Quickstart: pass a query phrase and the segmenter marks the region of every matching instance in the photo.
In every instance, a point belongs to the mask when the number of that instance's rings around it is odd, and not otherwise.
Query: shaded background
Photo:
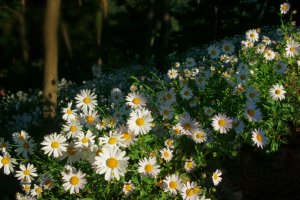
[[[101,45],[97,41],[99,37],[99,29],[102,25],[103,10],[101,10],[101,0],[76,0],[72,1],[62,1],[60,12],[59,33],[59,79],[63,77],[76,82],[92,78],[91,68],[98,60],[100,53],[102,60],[102,67],[104,71],[124,67],[132,63],[145,63],[153,57],[159,70],[171,64],[163,57],[170,53],[177,52],[183,52],[192,47],[211,42],[215,40],[236,34],[242,34],[249,29],[261,27],[266,25],[271,26],[279,24],[279,6],[282,1],[260,0],[141,0],[107,0],[107,15],[101,37]],[[44,58],[43,29],[46,1],[34,0],[0,0],[0,53],[0,86],[6,90],[25,90],[29,88],[42,88]],[[169,17],[167,23],[163,22],[163,17],[167,13]],[[24,59],[23,53],[24,49],[28,52],[28,59]],[[291,1],[293,10],[297,8],[297,4]],[[22,26],[25,30],[22,36]],[[27,77],[36,77],[31,80]],[[160,51],[165,48],[165,52]]]

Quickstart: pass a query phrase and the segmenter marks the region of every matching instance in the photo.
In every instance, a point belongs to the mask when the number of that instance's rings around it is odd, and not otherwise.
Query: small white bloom
[[[220,114],[216,115],[212,118],[212,125],[215,131],[219,131],[221,134],[226,133],[232,128],[232,120],[225,115],[226,114],[218,113]]]
[[[284,99],[285,97],[285,95],[286,91],[285,91],[283,86],[278,84],[274,85],[270,88],[269,92],[271,96],[272,99],[276,101],[278,100],[280,101]]]
[[[267,142],[264,131],[260,129],[254,129],[252,132],[252,142],[253,140],[254,144],[258,145],[256,146],[262,148],[267,144]]]
[[[144,158],[141,160],[140,160],[138,164],[139,164],[138,172],[146,176],[156,177],[159,174],[160,170],[160,166],[156,163],[156,159],[155,157],[151,157],[149,158]]]
[[[213,173],[212,178],[214,185],[218,185],[222,180],[222,174],[221,170],[218,169]]]
[[[173,69],[168,70],[168,78],[171,79],[176,79],[178,77],[178,73],[177,70],[172,68]]]

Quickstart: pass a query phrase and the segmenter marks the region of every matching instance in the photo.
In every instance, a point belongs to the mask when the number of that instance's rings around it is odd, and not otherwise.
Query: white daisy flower
[[[275,52],[270,49],[266,49],[264,52],[264,58],[269,61],[273,60],[275,58],[276,54]]]
[[[75,106],[78,108],[79,108],[84,111],[90,110],[94,110],[97,105],[97,101],[96,100],[97,96],[92,92],[90,92],[92,91],[88,89],[86,90],[81,90],[79,95],[78,93],[76,97],[75,97],[77,105]]]
[[[270,45],[272,42],[270,38],[266,36],[262,36],[262,43],[266,45]]]
[[[196,63],[195,59],[191,57],[187,57],[185,63],[186,67],[191,68],[195,67]]]
[[[164,192],[169,192],[170,194],[174,196],[177,195],[178,192],[181,192],[183,185],[182,180],[183,179],[179,178],[178,174],[171,174],[173,175],[166,176],[163,182],[162,189],[163,187]]]
[[[163,116],[163,119],[171,119],[173,118],[173,114],[172,107],[169,105],[164,105],[163,103],[159,109],[160,114]]]
[[[10,145],[6,140],[5,142],[4,138],[0,138],[0,152],[4,153],[2,154],[9,153],[10,153],[10,149],[11,149]]]
[[[299,55],[300,45],[299,43],[291,39],[290,38],[290,42],[289,40],[287,43],[286,49],[285,47],[287,57],[294,57]]]
[[[186,86],[182,88],[180,92],[181,97],[185,100],[188,100],[192,98],[193,96],[193,91],[188,87]]]
[[[181,128],[180,124],[176,124],[178,125],[174,125],[171,129],[171,131],[176,137],[177,135],[177,137],[182,135],[183,134],[182,131],[182,126]]]
[[[51,178],[47,176],[46,176],[41,180],[41,184],[45,190],[52,190],[50,189],[54,188],[55,184],[54,180]]]
[[[31,183],[31,181],[35,179],[33,178],[38,176],[36,172],[36,168],[32,164],[28,163],[27,166],[26,166],[22,164],[19,166],[20,170],[21,171],[16,171],[15,177],[17,177],[17,179],[23,182],[30,183]]]
[[[23,142],[28,139],[30,138],[30,137],[27,132],[26,132],[22,130],[19,132],[17,132],[13,133],[12,137],[15,144],[17,144]]]
[[[207,139],[207,134],[204,130],[200,129],[199,129],[195,131],[194,131],[191,137],[192,137],[193,140],[197,143],[202,143],[206,141]]]
[[[196,185],[196,183],[188,181],[185,185],[184,183],[181,191],[181,195],[184,200],[195,200],[199,199],[199,195],[201,191],[200,187]]]
[[[68,144],[66,152],[64,152],[64,156],[61,158],[63,159],[67,157],[67,164],[71,164],[76,162],[80,160],[82,156],[82,152],[77,148],[75,146],[74,142],[72,141]]]
[[[266,45],[262,44],[258,44],[255,48],[255,53],[259,54],[263,54],[264,53],[266,49]]]
[[[112,103],[117,104],[115,105],[119,105],[119,104],[123,99],[123,95],[122,91],[118,88],[113,88],[111,92],[111,99]]]
[[[227,40],[223,42],[222,45],[222,51],[224,54],[231,55],[234,51],[235,47],[234,46],[230,41]]]
[[[81,116],[82,122],[88,127],[96,125],[98,123],[99,119],[97,110],[89,110],[87,111],[82,111],[84,112],[80,114]]]
[[[125,182],[123,186],[123,189],[122,190],[126,196],[130,195],[133,191],[135,189],[134,185],[130,180],[129,182]]]
[[[127,104],[126,102],[126,104],[130,106],[132,108],[140,108],[146,106],[146,100],[142,94],[138,92],[133,92],[129,93],[126,97]]]
[[[75,145],[76,148],[80,148],[87,149],[92,146],[95,142],[95,137],[97,136],[94,136],[92,132],[89,130],[88,130],[85,135],[83,132],[80,133],[76,136]]]
[[[64,184],[63,182],[63,186],[65,190],[66,191],[70,190],[70,194],[77,193],[79,193],[79,190],[84,188],[86,183],[87,183],[85,178],[86,174],[81,172],[80,170],[76,171],[77,170],[73,170],[69,173],[62,173],[62,177]]]
[[[178,77],[178,73],[177,70],[172,68],[173,69],[169,69],[167,75],[168,73],[168,78],[171,79],[176,79]]]
[[[271,96],[272,99],[276,101],[278,100],[280,101],[284,99],[285,97],[285,95],[286,91],[285,91],[283,86],[278,84],[274,85],[270,88],[269,92]]]
[[[215,186],[219,184],[222,180],[222,174],[221,170],[217,169],[213,174],[212,176],[212,180]]]
[[[28,159],[30,154],[31,156],[34,152],[35,147],[36,145],[33,139],[31,138],[29,139],[24,141],[20,143],[16,144],[16,149],[17,155],[20,155],[21,154],[23,158]]]
[[[0,154],[0,170],[3,166],[4,172],[4,174],[8,175],[12,172],[14,172],[14,165],[17,164],[16,159],[10,157],[10,155],[6,153],[2,157]]]
[[[41,186],[34,184],[34,188],[33,189],[32,188],[30,192],[32,197],[37,197],[38,198],[42,196],[43,188]]]
[[[287,14],[289,12],[290,8],[290,4],[288,3],[284,3],[280,5],[280,13],[283,14]]]
[[[250,122],[254,122],[259,121],[262,119],[262,115],[260,109],[257,109],[255,103],[251,102],[248,102],[245,109],[244,113],[246,117],[247,117]]]
[[[160,172],[160,166],[156,163],[156,159],[155,157],[152,157],[148,158],[144,158],[141,160],[140,160],[138,164],[139,164],[138,172],[145,176],[156,177]]]
[[[63,131],[64,131],[68,134],[65,136],[69,139],[72,138],[76,138],[77,135],[82,132],[82,127],[79,122],[75,120],[71,120],[69,124],[63,125]]]
[[[102,130],[106,130],[108,127],[108,123],[106,119],[103,119],[99,120],[99,121],[96,126],[96,129],[100,131]]]
[[[31,188],[31,184],[27,183],[22,183],[22,189],[24,192],[24,193],[28,195],[30,192]]]
[[[169,149],[173,149],[174,147],[174,140],[170,139],[166,139],[164,143]]]
[[[185,161],[184,168],[188,173],[192,172],[196,167],[196,165],[195,161],[191,158],[189,159],[188,159]]]
[[[215,45],[213,45],[215,44],[211,45],[207,48],[208,54],[209,54],[211,59],[218,59],[218,56],[219,58],[221,52],[219,48]]]
[[[256,89],[255,91],[255,88],[251,86],[248,86],[246,90],[246,96],[248,101],[255,102],[259,101],[260,97],[260,95]]]
[[[247,41],[241,41],[241,43],[242,49],[246,49],[251,48],[254,46],[254,42],[253,44],[251,41],[245,40]]]
[[[259,36],[258,32],[254,29],[250,29],[252,30],[248,30],[246,33],[246,39],[252,43],[257,42],[259,40]]]
[[[103,137],[99,137],[99,141],[100,145],[104,147],[105,148],[113,148],[126,147],[125,141],[122,139],[122,135],[118,134],[116,133],[118,132],[114,132],[110,131],[109,134],[110,135],[104,135]]]
[[[238,85],[239,83],[244,84],[248,82],[248,72],[246,71],[239,71],[236,75]]]
[[[232,120],[225,115],[226,114],[219,113],[219,114],[214,116],[212,119],[212,125],[215,131],[219,131],[222,134],[227,133],[232,127]]]
[[[215,110],[211,107],[210,106],[208,107],[204,107],[204,113],[209,116],[212,116],[214,114]]]
[[[66,121],[68,121],[75,120],[77,115],[77,113],[76,115],[77,110],[72,110],[72,102],[70,102],[67,107],[62,109],[62,114],[63,114],[62,118]]]
[[[66,139],[63,135],[55,133],[52,133],[52,134],[45,136],[43,142],[40,144],[43,146],[42,149],[46,155],[50,156],[53,154],[54,157],[56,158],[62,156],[65,151],[67,150],[66,145],[67,147]]]
[[[280,75],[281,75],[286,71],[287,67],[285,63],[281,61],[279,62],[277,62],[274,67],[275,68],[275,72]]]
[[[118,128],[117,133],[121,135],[121,138],[124,142],[127,147],[128,147],[134,143],[137,139],[135,134],[133,132],[129,131],[129,127],[124,125],[122,125]]]
[[[267,143],[266,137],[264,131],[260,129],[254,129],[252,132],[252,141],[255,142],[253,143],[257,145],[257,147],[263,148]]]
[[[160,150],[161,156],[161,158],[168,162],[171,161],[172,157],[173,159],[173,151],[168,148],[162,148],[164,149]]]
[[[125,157],[126,152],[116,148],[109,149],[103,148],[103,152],[98,155],[100,156],[96,156],[95,159],[94,165],[96,169],[96,173],[101,174],[105,174],[105,181],[109,181],[115,178],[115,179],[120,180],[120,176],[125,176],[127,169],[129,157]]]
[[[244,125],[243,121],[238,119],[239,118],[234,117],[236,118],[233,118],[232,123],[232,125],[236,133],[240,134],[241,133],[244,131]]]
[[[200,75],[195,78],[195,82],[197,86],[198,89],[200,90],[204,90],[206,85],[206,82],[207,78],[205,76],[201,75]]]
[[[152,124],[153,120],[152,116],[150,111],[144,108],[140,110],[137,110],[133,111],[130,113],[130,117],[127,122],[128,126],[130,131],[134,132],[135,135],[142,134],[142,135],[148,133],[151,129]]]
[[[198,122],[189,116],[189,114],[184,114],[179,121],[178,125],[182,128],[180,129],[183,134],[188,135],[192,135],[193,131],[195,131],[198,127],[199,126]]]

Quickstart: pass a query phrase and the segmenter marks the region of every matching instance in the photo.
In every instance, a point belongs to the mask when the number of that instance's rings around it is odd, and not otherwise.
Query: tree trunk
[[[97,14],[96,26],[97,36],[97,48],[98,54],[97,63],[98,65],[102,65],[103,63],[103,39],[106,35],[107,24],[108,16],[108,0],[99,0],[100,10]]]
[[[168,46],[169,34],[170,24],[169,5],[169,0],[163,0],[160,4],[159,6],[161,6],[161,25],[160,36],[158,42],[158,47],[156,51],[155,60],[156,66],[160,71],[164,72],[167,70],[168,64],[167,60]]]
[[[23,60],[27,63],[29,59],[29,55],[27,37],[26,23],[25,18],[25,12],[26,0],[20,0],[21,10],[20,14],[19,14],[20,32],[20,37],[22,49],[22,52]]]
[[[59,13],[61,0],[48,0],[47,3],[45,23],[44,29],[45,55],[44,81],[43,100],[44,100],[43,111],[43,116],[45,124],[44,128],[46,133],[52,132],[56,130],[56,125],[55,121],[57,104],[57,82],[58,48],[57,33],[59,18]]]

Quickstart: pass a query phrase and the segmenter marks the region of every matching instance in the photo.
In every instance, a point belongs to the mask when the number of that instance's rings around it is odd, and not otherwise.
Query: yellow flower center
[[[172,146],[174,142],[173,140],[167,140],[167,144],[168,146]]]
[[[255,34],[253,33],[251,33],[250,36],[251,38],[255,38]]]
[[[178,188],[177,187],[177,182],[175,181],[171,181],[169,184],[169,188],[174,189]]]
[[[295,52],[296,48],[294,47],[290,47],[290,51],[293,52]]]
[[[225,127],[226,125],[226,121],[224,119],[220,119],[218,122],[218,125],[222,127]]]
[[[191,124],[187,123],[185,124],[183,125],[185,126],[183,126],[185,130],[191,130]]]
[[[70,146],[67,148],[67,152],[69,156],[73,156],[76,152],[75,148],[71,146]]]
[[[69,130],[72,132],[76,132],[77,131],[77,127],[75,125],[71,125]]]
[[[167,95],[168,100],[169,99],[173,98],[172,97],[172,96],[169,92]]]
[[[23,171],[23,173],[26,177],[27,176],[30,174],[30,171],[26,169],[26,170]]]
[[[21,134],[17,137],[21,140],[25,140],[25,135]]]
[[[143,126],[145,122],[143,118],[139,118],[136,120],[136,124],[139,126]]]
[[[198,132],[196,136],[197,138],[198,139],[202,139],[203,138],[203,134],[204,133],[200,132],[199,133]]]
[[[277,67],[277,69],[280,69],[278,70],[282,69],[282,65],[280,64],[278,64]]]
[[[107,167],[111,168],[112,169],[116,168],[118,165],[118,161],[114,158],[112,157],[108,159],[107,158],[106,163]]]
[[[92,100],[88,97],[85,97],[83,100],[84,105],[85,104],[89,104],[91,101]]]
[[[257,133],[256,138],[259,142],[262,142],[263,138],[261,134],[259,133]]]
[[[170,155],[169,152],[165,151],[163,155],[164,155],[165,158],[169,158]]]
[[[89,123],[93,123],[95,120],[93,116],[92,115],[88,115],[87,117],[86,115],[86,121]]]
[[[131,134],[128,132],[123,132],[122,139],[129,140],[131,139]]]
[[[79,181],[79,178],[76,176],[72,176],[69,180],[70,184],[74,186],[77,185],[78,185]]]
[[[171,113],[167,110],[164,110],[163,113],[165,115],[169,115]]]
[[[195,194],[200,193],[201,190],[199,186],[195,186],[193,189],[193,191]]]
[[[37,187],[35,190],[36,193],[39,194],[42,192],[42,188],[41,187]]]
[[[188,196],[189,197],[194,195],[194,192],[192,187],[191,189],[187,189],[186,192],[186,196]]]
[[[59,148],[59,145],[61,145],[57,142],[55,141],[51,143],[51,147],[54,149]]]
[[[215,56],[217,52],[215,51],[217,50],[212,50],[211,53],[211,55]]]
[[[117,143],[117,139],[115,138],[110,138],[108,141],[109,144],[112,145],[116,144]]]
[[[82,140],[83,145],[84,144],[88,143],[89,139],[90,138],[84,137]]]
[[[131,191],[131,187],[132,189],[131,184],[126,184],[124,188],[125,188],[126,191]]]
[[[225,45],[224,49],[226,50],[224,51],[229,51],[230,50],[230,46],[226,45]]]
[[[153,165],[149,164],[146,164],[144,169],[145,169],[146,172],[149,173],[153,171]]]
[[[30,190],[30,185],[25,184],[23,185],[23,189],[25,192],[29,192]]]
[[[252,117],[256,116],[255,115],[255,110],[251,109],[250,108],[247,112],[249,116],[250,115]]]
[[[52,182],[49,180],[45,180],[47,181],[43,184],[48,188],[51,186]]]
[[[6,148],[8,146],[4,143],[1,143],[0,146],[0,148]]]
[[[135,98],[132,100],[133,104],[138,105],[140,104],[140,99],[139,98]]]
[[[189,169],[193,168],[193,162],[191,161],[187,161],[186,164],[187,168]]]
[[[29,149],[30,147],[28,143],[27,142],[23,144],[23,148],[25,149]]]
[[[176,135],[179,135],[180,133],[181,132],[179,128],[175,128],[174,131]]]
[[[106,122],[105,121],[101,121],[98,123],[102,126],[105,126],[106,124]]]
[[[190,95],[189,94],[189,91],[185,91],[184,94],[186,96]]]
[[[278,95],[282,94],[281,93],[281,90],[277,89],[276,91],[275,89],[275,94]]]
[[[241,80],[245,80],[246,79],[246,75],[244,74],[243,74],[240,76]]]
[[[69,108],[67,108],[66,112],[69,116],[70,115],[72,114],[72,110]]]
[[[213,180],[217,180],[219,178],[218,174],[214,174],[213,178],[215,179]]]
[[[249,93],[249,97],[251,98],[255,98],[256,96],[257,95],[253,92],[254,93]]]
[[[8,164],[10,161],[11,160],[7,157],[3,157],[5,158],[2,158],[1,163],[4,165]]]

